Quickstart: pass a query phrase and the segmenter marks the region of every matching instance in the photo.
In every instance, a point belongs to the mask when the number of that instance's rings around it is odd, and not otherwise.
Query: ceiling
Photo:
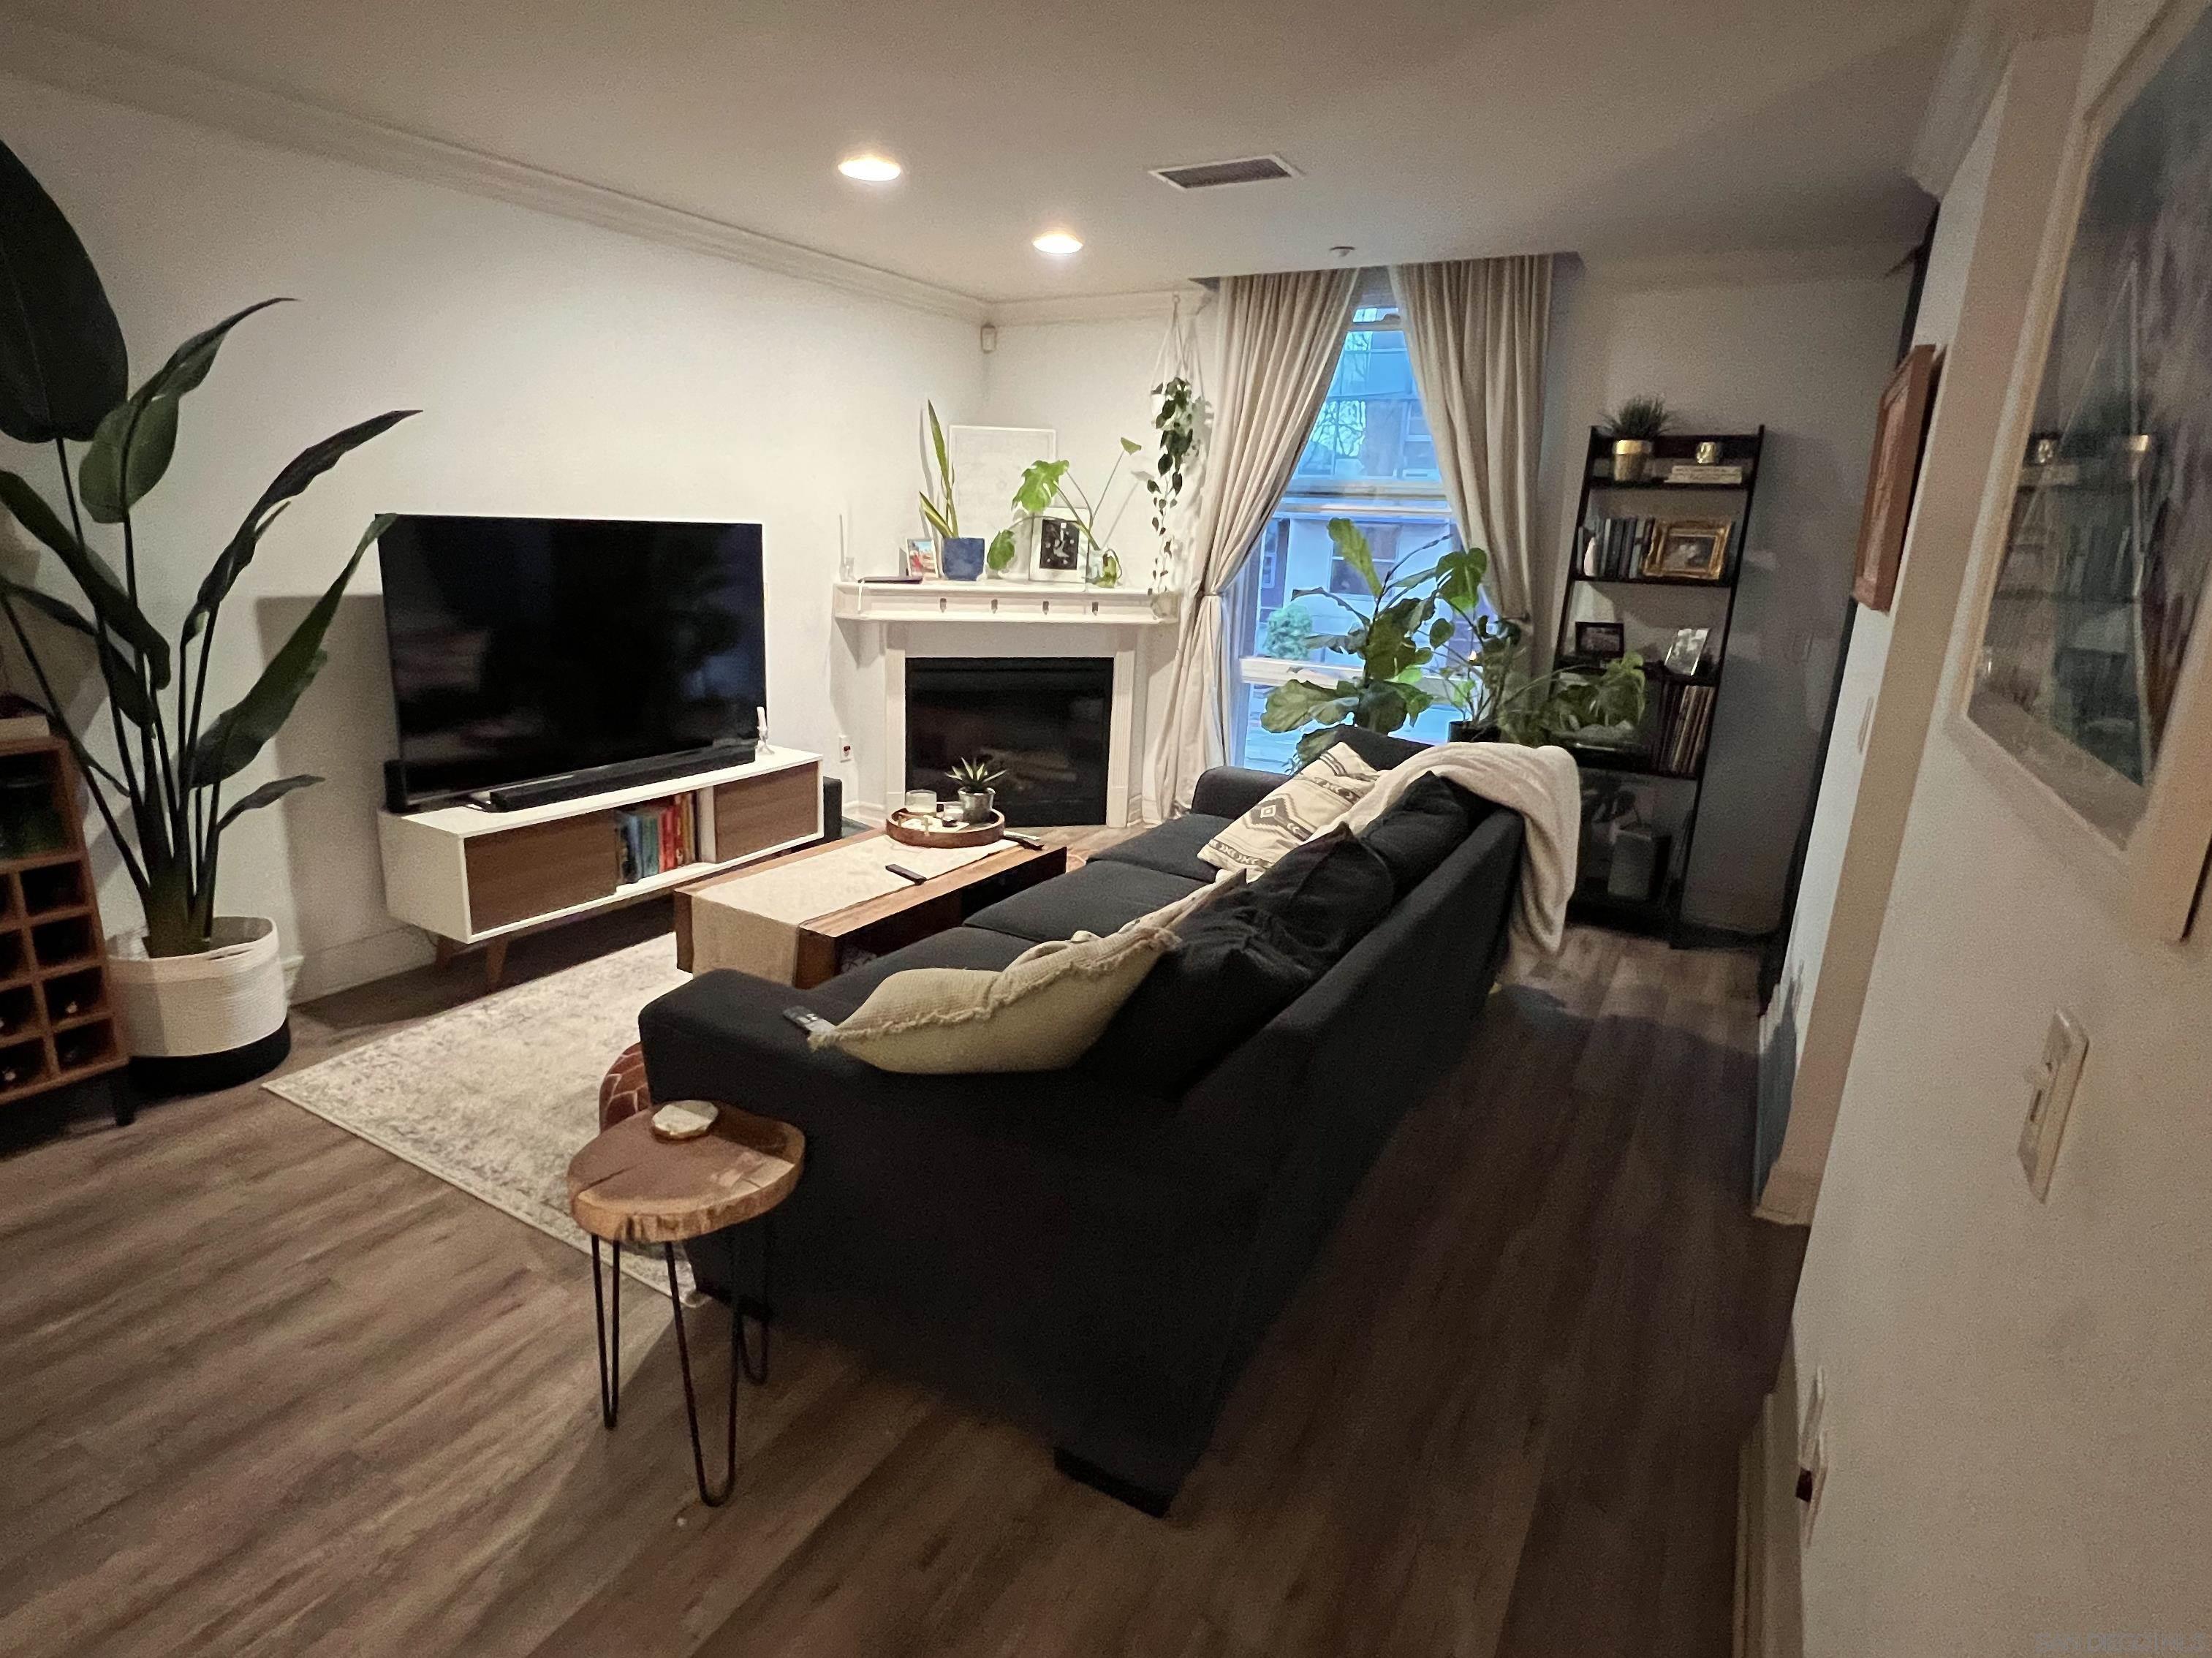
[[[1187,277],[1328,264],[1338,244],[1358,264],[1562,249],[1601,258],[1821,247],[1917,239],[1929,204],[1903,170],[1956,8],[1933,0],[0,0],[0,12],[854,261],[983,301],[1153,290]],[[1299,178],[1186,196],[1146,175],[1148,167],[1278,152]],[[854,185],[833,171],[840,155],[874,147],[898,157],[908,174],[892,186]],[[1031,236],[1064,226],[1088,244],[1066,261],[1036,253]]]

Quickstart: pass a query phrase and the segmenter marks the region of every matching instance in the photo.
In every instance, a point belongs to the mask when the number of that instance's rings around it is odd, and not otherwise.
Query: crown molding
[[[1000,327],[1065,323],[1140,319],[1166,320],[1178,313],[1194,317],[1213,299],[1211,290],[1193,282],[1169,289],[1110,295],[1054,296],[1037,299],[990,301],[985,321]]]
[[[11,16],[0,16],[0,64],[9,72],[72,93],[194,123],[276,147],[312,154],[495,200],[943,317],[980,325],[993,310],[981,300],[657,202],[230,80],[82,34]]]

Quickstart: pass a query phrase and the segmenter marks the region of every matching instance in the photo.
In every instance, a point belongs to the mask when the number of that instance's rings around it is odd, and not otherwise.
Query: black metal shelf
[[[1759,476],[1765,428],[1750,434],[1686,435],[1661,439],[1657,463],[1689,460],[1700,441],[1718,440],[1723,464],[1741,465],[1746,475],[1740,483],[1670,483],[1658,478],[1628,483],[1600,475],[1601,465],[1609,472],[1612,438],[1591,428],[1560,610],[1559,631],[1553,642],[1555,662],[1577,659],[1565,643],[1571,636],[1573,594],[1577,586],[1701,588],[1727,596],[1717,636],[1707,641],[1714,664],[1709,672],[1680,676],[1656,663],[1645,665],[1653,683],[1710,687],[1715,698],[1695,768],[1686,771],[1656,765],[1648,754],[1569,746],[1578,766],[1661,782],[1687,784],[1692,791],[1653,897],[1639,901],[1614,897],[1596,883],[1579,887],[1569,908],[1577,919],[1680,938],[1682,894],[1691,865],[1711,738],[1720,717],[1719,698]],[[1586,576],[1578,568],[1593,494],[1600,490],[1723,494],[1741,497],[1727,509],[1735,526],[1726,570],[1718,580],[1686,577]]]
[[[1722,578],[1643,576],[1610,577],[1592,576],[1570,571],[1570,585],[1615,586],[1635,586],[1698,588],[1720,592],[1732,592],[1736,584],[1733,561],[1730,574]]]

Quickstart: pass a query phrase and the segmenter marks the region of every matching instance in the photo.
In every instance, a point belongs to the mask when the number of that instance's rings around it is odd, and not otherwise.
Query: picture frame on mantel
[[[1924,343],[1913,346],[1899,362],[1878,403],[1876,430],[1863,508],[1852,592],[1858,603],[1877,611],[1888,612],[1893,599],[1942,355],[1938,346]]]
[[[1035,519],[1036,535],[1035,556],[1032,562],[1031,580],[1082,586],[1085,578],[1082,529],[1074,518],[1060,509],[1050,509]]]
[[[2212,355],[2203,349],[2201,297],[2212,285],[2212,235],[2201,205],[2212,193],[2212,8],[2203,0],[2175,0],[2159,13],[2076,120],[2039,264],[2022,355],[2014,374],[1973,552],[1976,597],[1972,650],[1955,677],[1946,730],[2010,807],[2136,929],[2167,943],[2187,938],[2196,920],[2212,840],[2212,627],[2202,612],[2212,580]]]

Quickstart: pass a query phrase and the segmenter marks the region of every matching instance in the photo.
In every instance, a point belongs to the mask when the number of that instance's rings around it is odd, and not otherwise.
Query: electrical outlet
[[[1814,1448],[1820,1439],[1824,1424],[1827,1392],[1824,1368],[1816,1368],[1800,1430],[1797,1449],[1798,1467],[1807,1467],[1812,1465]]]
[[[2018,1156],[2033,1193],[2039,1202],[2046,1200],[2066,1122],[2085,1064],[2087,1042],[2087,1032],[2075,1017],[2063,1010],[2055,1012],[2046,1034],[2041,1060],[2027,1073],[2032,1090],[2030,1106],[2018,1143]]]
[[[837,738],[840,762],[849,765],[854,758],[854,746],[850,738],[841,732]]]

